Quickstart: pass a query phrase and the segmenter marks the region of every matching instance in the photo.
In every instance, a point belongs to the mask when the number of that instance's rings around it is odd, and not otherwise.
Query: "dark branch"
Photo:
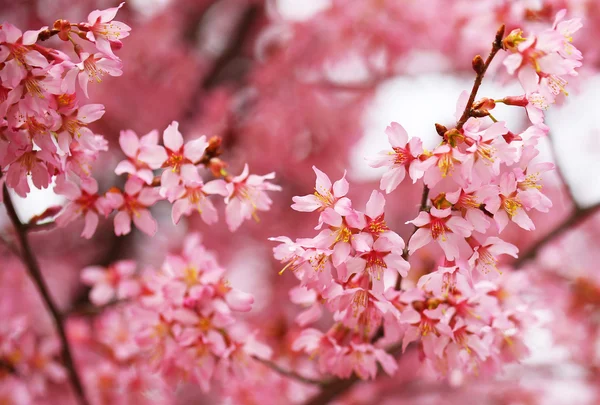
[[[547,234],[536,242],[524,253],[519,256],[520,257],[513,262],[514,269],[519,269],[528,261],[535,258],[540,250],[548,243],[554,239],[562,235],[569,230],[585,221],[587,218],[600,211],[600,203],[599,203],[583,209],[577,208],[562,222]]]
[[[315,385],[328,386],[328,381],[324,381],[312,379],[301,375],[295,372],[286,369],[269,360],[263,359],[256,357],[252,357],[257,361],[263,364],[279,374],[306,384]]]
[[[474,68],[477,74],[469,98],[462,115],[457,123],[456,129],[460,130],[471,115],[471,110],[476,98],[479,89],[481,85],[486,72],[495,56],[502,47],[502,42],[506,26],[502,25],[497,32],[491,51],[483,65],[475,61],[481,61],[481,56],[478,55],[474,58],[473,63]]]
[[[88,405],[83,386],[76,370],[60,312],[53,299],[43,277],[39,264],[31,248],[27,234],[27,226],[20,221],[16,212],[6,185],[4,185],[3,192],[4,201],[8,215],[14,227],[18,237],[21,249],[21,257],[31,278],[42,297],[45,304],[52,317],[60,339],[62,347],[62,356],[64,364],[68,372],[70,380],[80,404],[84,405]]]

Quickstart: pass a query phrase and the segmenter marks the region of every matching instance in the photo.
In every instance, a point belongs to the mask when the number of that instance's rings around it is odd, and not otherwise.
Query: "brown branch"
[[[306,384],[314,385],[327,386],[329,383],[329,381],[325,381],[312,379],[301,375],[293,371],[285,369],[274,362],[254,356],[253,355],[254,360],[258,361],[279,374]]]
[[[8,215],[14,227],[18,237],[22,254],[20,255],[33,282],[41,295],[46,306],[52,317],[62,345],[62,355],[64,364],[67,369],[71,383],[80,404],[85,405],[89,404],[85,396],[83,386],[76,370],[65,330],[62,321],[61,314],[52,297],[43,277],[39,264],[31,248],[27,234],[27,226],[20,221],[16,212],[6,185],[4,185],[3,192],[4,201]]]
[[[460,130],[471,115],[471,109],[475,101],[479,89],[481,85],[486,72],[497,53],[503,47],[502,43],[505,27],[503,24],[498,30],[492,46],[492,49],[484,64],[480,64],[481,58],[478,54],[473,61],[473,67],[477,74],[469,98],[462,115],[457,123],[456,129]]]
[[[209,71],[190,99],[189,104],[190,106],[184,118],[190,120],[197,111],[197,105],[203,93],[221,83],[222,79],[222,74],[225,69],[240,53],[243,47],[244,42],[255,22],[260,14],[261,6],[254,4],[248,6],[240,18],[239,22],[226,47],[221,54],[217,57]]]
[[[533,244],[526,252],[521,255],[512,264],[515,269],[519,269],[528,261],[535,258],[538,253],[547,243],[560,236],[574,227],[580,224],[594,214],[600,211],[600,203],[598,203],[586,208],[575,208],[571,215],[564,220],[551,231]]]

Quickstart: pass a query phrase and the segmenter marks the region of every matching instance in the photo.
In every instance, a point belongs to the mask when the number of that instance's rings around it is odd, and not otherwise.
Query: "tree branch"
[[[254,360],[258,361],[279,374],[306,384],[314,385],[327,386],[329,383],[329,381],[324,381],[312,379],[301,375],[293,371],[285,369],[280,366],[274,362],[254,356],[253,355]]]
[[[60,339],[62,347],[62,355],[64,364],[68,372],[70,380],[78,400],[81,405],[87,405],[89,404],[85,396],[84,389],[75,367],[61,315],[57,307],[43,278],[39,264],[31,248],[27,234],[27,226],[20,221],[16,212],[6,185],[4,185],[3,192],[4,201],[8,215],[14,227],[17,234],[22,252],[20,256],[23,261],[30,276],[42,297],[45,304],[52,317]]]
[[[528,261],[535,258],[540,250],[550,241],[560,236],[572,228],[578,225],[594,214],[600,211],[600,203],[598,203],[586,208],[575,208],[571,215],[569,216],[551,231],[543,237],[537,241],[524,253],[517,258],[512,264],[516,269],[520,269]]]
[[[210,70],[205,77],[192,96],[189,103],[190,107],[185,115],[185,119],[190,119],[197,112],[196,108],[199,100],[204,92],[218,85],[222,80],[222,75],[223,71],[236,57],[240,52],[243,46],[244,42],[261,11],[261,7],[255,4],[248,6],[241,16],[239,22],[232,35],[232,36],[223,52],[216,58]]]
[[[479,89],[481,85],[486,72],[494,58],[500,49],[502,49],[502,42],[504,35],[505,27],[503,24],[498,30],[494,41],[492,47],[491,51],[483,65],[478,64],[475,62],[482,59],[478,54],[473,61],[473,66],[477,74],[469,98],[462,115],[457,123],[456,129],[460,130],[471,115],[471,109],[475,101]]]

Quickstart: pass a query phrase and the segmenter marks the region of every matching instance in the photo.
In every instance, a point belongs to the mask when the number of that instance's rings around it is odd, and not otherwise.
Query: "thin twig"
[[[45,282],[37,259],[31,248],[27,234],[27,226],[20,221],[16,212],[6,185],[4,185],[3,192],[4,201],[8,215],[14,227],[18,237],[21,248],[21,257],[33,282],[41,295],[46,306],[52,317],[62,345],[62,355],[64,364],[68,372],[70,380],[80,404],[85,405],[89,404],[85,396],[83,386],[76,370],[65,330],[62,322],[62,318],[58,308],[55,303]]]
[[[563,170],[558,160],[558,155],[555,144],[554,139],[549,132],[547,137],[550,145],[550,151],[553,159],[555,163],[555,172],[558,176],[565,190],[576,210],[581,210],[581,207],[574,195],[571,186],[567,180]]]
[[[532,245],[527,251],[519,256],[512,264],[515,269],[519,269],[528,261],[535,258],[537,254],[547,243],[563,234],[572,228],[578,225],[594,214],[600,211],[600,202],[589,207],[581,209],[576,208],[571,214],[551,231]]]
[[[460,130],[471,115],[471,109],[475,101],[479,89],[481,85],[486,72],[495,56],[502,47],[502,42],[504,35],[505,27],[503,24],[498,30],[492,46],[492,49],[485,62],[476,72],[477,73],[469,98],[462,115],[457,123],[456,129]]]
[[[200,84],[188,102],[189,108],[185,115],[185,119],[191,119],[193,115],[197,113],[198,102],[203,94],[217,85],[221,83],[223,79],[222,74],[225,69],[240,53],[252,27],[260,14],[261,8],[259,5],[249,5],[245,11],[241,15],[239,22],[232,35],[226,47],[223,51],[215,60],[210,70]]]
[[[263,364],[279,374],[296,380],[303,383],[307,384],[323,386],[327,386],[330,382],[321,380],[312,379],[301,375],[293,371],[284,368],[271,361],[254,356],[253,358],[257,361]]]

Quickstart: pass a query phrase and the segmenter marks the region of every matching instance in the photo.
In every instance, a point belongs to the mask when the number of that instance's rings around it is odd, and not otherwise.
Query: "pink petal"
[[[157,230],[157,224],[155,220],[152,216],[149,210],[145,209],[141,209],[135,213],[133,217],[133,221],[137,228],[143,232],[150,236],[154,236]]]
[[[118,212],[114,219],[114,223],[115,233],[117,236],[129,234],[131,230],[131,218],[127,212],[122,211]]]
[[[408,141],[408,135],[405,129],[401,125],[396,122],[392,122],[386,129],[386,134],[388,135],[388,139],[390,143],[393,147],[397,147],[404,148]]]
[[[177,121],[173,121],[165,130],[163,133],[163,140],[165,147],[172,151],[176,152],[180,150],[183,145],[183,138],[182,134],[178,130],[179,123]]]
[[[188,159],[194,164],[199,162],[203,156],[208,144],[204,135],[199,138],[188,142],[184,145],[184,156]]]
[[[139,156],[139,160],[147,164],[150,168],[155,169],[161,168],[168,158],[167,152],[164,147],[157,145],[142,145],[140,149]]]
[[[385,201],[385,197],[379,191],[373,190],[371,195],[366,205],[366,212],[365,212],[367,216],[373,219],[378,217],[384,213]]]
[[[233,289],[225,295],[225,299],[228,305],[231,309],[235,311],[246,312],[250,311],[254,302],[254,297],[250,294],[241,291],[239,290]]]
[[[81,234],[81,237],[88,239],[92,237],[97,227],[99,220],[98,215],[92,211],[88,211],[85,216],[85,223],[84,228]]]

